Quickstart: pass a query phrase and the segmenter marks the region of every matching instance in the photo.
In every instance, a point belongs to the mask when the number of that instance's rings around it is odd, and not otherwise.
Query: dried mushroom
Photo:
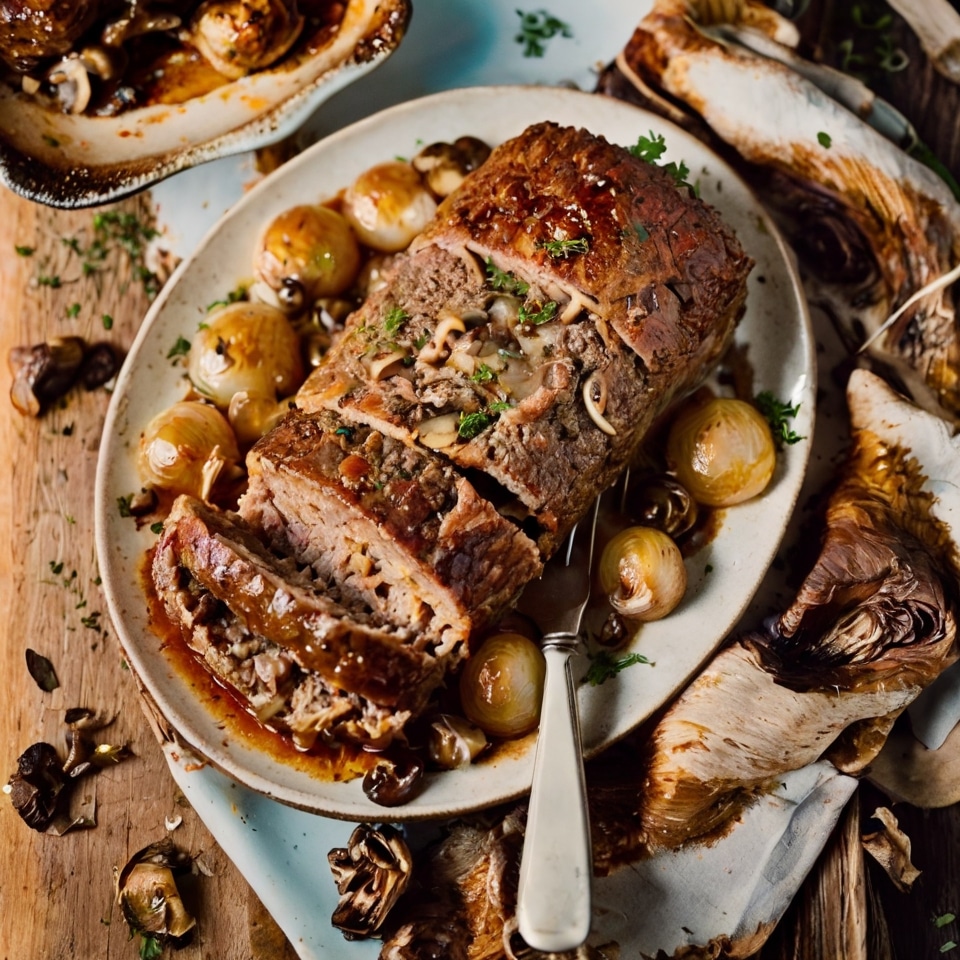
[[[332,917],[333,924],[343,931],[347,939],[371,936],[379,930],[392,907],[407,888],[413,865],[411,854],[401,835],[396,829],[386,825],[377,829],[362,823],[353,831],[346,848],[335,848],[329,852],[328,859],[340,897]]]
[[[8,792],[15,809],[27,825],[36,830],[43,831],[49,826],[57,812],[61,793],[66,782],[62,764],[55,748],[47,742],[39,742],[32,745],[19,757],[17,770],[4,789]]]
[[[197,923],[185,908],[176,884],[175,875],[189,870],[191,861],[187,855],[177,849],[169,838],[165,838],[144,848],[134,855],[120,871],[115,868],[115,885],[117,902],[131,931],[158,941],[162,944],[169,942],[176,946],[182,945]]]

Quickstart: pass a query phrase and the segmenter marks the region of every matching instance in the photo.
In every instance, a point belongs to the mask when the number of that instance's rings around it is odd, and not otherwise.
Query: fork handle
[[[546,673],[532,785],[520,870],[517,914],[520,934],[532,948],[549,953],[574,949],[585,941],[590,928],[591,908],[592,855],[578,712],[570,659],[577,642],[574,634],[551,634],[542,639]]]

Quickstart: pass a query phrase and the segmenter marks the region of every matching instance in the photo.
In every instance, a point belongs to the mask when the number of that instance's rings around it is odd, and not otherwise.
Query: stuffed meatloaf
[[[439,208],[434,220],[392,266],[381,287],[347,320],[345,330],[297,395],[297,409],[254,446],[247,459],[250,482],[235,514],[181,496],[165,524],[152,567],[155,585],[173,620],[216,675],[238,689],[259,716],[307,745],[319,736],[383,746],[427,705],[434,690],[469,652],[470,640],[504,614],[592,501],[627,465],[651,424],[671,401],[701,381],[729,343],[745,305],[750,260],[719,215],[667,172],[583,130],[540,123],[499,147]]]

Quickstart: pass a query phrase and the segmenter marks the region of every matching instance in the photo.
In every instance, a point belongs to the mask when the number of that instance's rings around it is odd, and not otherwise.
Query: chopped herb
[[[82,618],[81,621],[82,625],[88,629],[101,630],[102,626],[100,622],[100,617],[101,615],[99,611],[95,611],[88,616]]]
[[[81,304],[75,302],[68,307],[67,312],[67,316],[70,318],[74,318],[78,316],[80,312],[81,308]]]
[[[650,660],[642,654],[632,653],[619,657],[606,650],[602,650],[596,654],[590,657],[590,666],[582,681],[588,683],[592,686],[598,686],[615,676],[628,667],[637,664],[650,664]]]
[[[117,503],[120,517],[124,518],[134,516],[131,508],[134,494],[117,496]]]
[[[413,344],[416,350],[420,350],[429,342],[431,335],[428,331],[423,331],[414,339]]]
[[[939,929],[955,921],[956,915],[950,911],[934,918],[933,922],[935,927]]]
[[[113,326],[114,321],[111,315],[107,314],[103,314],[101,318],[102,325],[105,330],[111,330]]]
[[[517,278],[514,274],[501,270],[494,265],[491,258],[486,258],[485,267],[489,285],[492,289],[519,296],[523,296],[529,291],[529,284]]]
[[[699,185],[689,183],[687,179],[691,172],[683,160],[678,164],[672,161],[662,165],[658,162],[666,150],[665,137],[661,134],[656,134],[651,130],[648,137],[641,135],[635,145],[628,148],[629,152],[640,159],[661,166],[673,179],[678,186],[687,186],[695,195],[699,197]]]
[[[825,148],[830,148],[832,144],[832,138],[828,133],[821,131],[817,133],[818,143]]]
[[[60,686],[53,664],[45,657],[27,647],[26,652],[26,662],[29,673],[43,692],[51,692]]]
[[[941,953],[945,953],[956,948],[957,944],[954,940],[950,940],[941,945],[939,952]]]
[[[54,148],[60,148],[60,141],[53,137],[47,134],[43,134],[42,137],[45,143]]]
[[[162,532],[163,526],[163,521],[156,521],[150,525],[150,529],[153,534],[158,535]]]
[[[18,256],[25,257],[32,256],[35,251],[35,248],[23,245],[15,245],[15,251]]]
[[[713,572],[714,568],[712,564],[707,564],[704,570],[705,574],[709,574]]]
[[[248,291],[246,285],[240,284],[226,295],[226,298],[213,301],[205,308],[208,313],[217,308],[243,301],[247,299]]]
[[[39,286],[45,286],[56,289],[61,287],[61,279],[59,275],[53,274],[55,275],[41,275],[37,277],[37,282]]]
[[[481,363],[470,377],[470,380],[478,383],[489,382],[496,379],[496,374],[486,363]]]
[[[769,391],[763,391],[755,397],[755,404],[767,420],[771,428],[777,447],[796,443],[805,438],[791,428],[788,421],[796,416],[799,410],[800,404],[792,406],[779,400]]]
[[[173,359],[178,357],[185,356],[189,353],[191,346],[190,341],[179,335],[177,340],[167,355],[167,359]]]
[[[410,317],[403,309],[397,306],[388,311],[384,319],[383,325],[385,332],[389,335],[395,334],[399,329]]]
[[[572,254],[581,253],[586,253],[589,249],[589,240],[586,237],[574,239],[545,241],[540,244],[550,257],[566,259]]]
[[[518,313],[518,319],[520,323],[530,323],[536,326],[549,322],[555,318],[559,306],[557,302],[553,301],[548,301],[544,304],[534,303],[530,305],[524,304],[520,306]]]
[[[163,947],[159,939],[151,935],[147,934],[141,933],[141,940],[139,950],[139,954],[140,960],[157,960],[162,955]]]
[[[510,409],[512,405],[507,401],[495,401],[488,406],[488,411],[492,414],[498,414]]]
[[[524,57],[543,57],[546,51],[545,42],[558,34],[565,38],[572,38],[573,34],[570,26],[561,20],[551,15],[546,10],[540,9],[539,11],[525,13],[520,10],[515,10],[520,19],[520,28],[514,39],[524,47],[523,53]]]
[[[489,426],[493,419],[490,413],[482,411],[478,411],[473,413],[467,414],[461,411],[458,427],[458,436],[463,439],[468,440],[472,439],[477,436],[485,429]]]
[[[49,566],[51,571],[54,575],[59,576],[62,572],[64,565],[62,561],[50,561]]]

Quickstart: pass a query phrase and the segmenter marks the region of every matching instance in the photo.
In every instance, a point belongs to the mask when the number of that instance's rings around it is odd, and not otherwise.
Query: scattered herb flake
[[[485,363],[481,363],[470,377],[471,381],[478,383],[489,382],[497,378],[496,373]]]
[[[529,305],[525,304],[521,305],[518,312],[518,319],[520,323],[529,323],[538,326],[548,322],[554,319],[557,313],[559,306],[557,302],[553,301],[548,301],[542,304],[536,302]]]
[[[468,440],[472,439],[477,436],[485,429],[489,426],[493,418],[488,412],[481,411],[468,414],[461,411],[458,427],[458,436],[463,439]]]
[[[618,657],[605,649],[590,657],[590,666],[582,681],[594,686],[600,685],[618,674],[623,670],[635,664],[650,664],[651,662],[646,656],[636,653],[631,653]]]
[[[54,137],[47,134],[43,134],[42,138],[46,144],[54,148],[60,148],[60,141]]]
[[[68,318],[74,318],[78,316],[80,312],[81,308],[80,303],[76,302],[68,306],[67,313]]]
[[[832,137],[827,133],[823,131],[819,131],[817,134],[817,140],[820,145],[827,149],[831,147],[832,143]]]
[[[500,269],[493,264],[492,259],[488,257],[485,262],[485,269],[490,287],[495,290],[523,297],[529,290],[529,284],[519,279],[511,273]]]
[[[190,341],[182,336],[179,336],[167,355],[167,359],[173,359],[187,355],[190,351],[191,345]]]
[[[940,954],[945,953],[956,948],[957,944],[954,940],[950,940],[941,945],[939,950]]]
[[[519,44],[523,45],[523,57],[543,57],[546,51],[545,42],[558,35],[567,38],[572,38],[573,34],[570,26],[566,23],[543,9],[533,12],[524,12],[518,9],[516,13],[520,18],[520,28],[514,39]]]
[[[798,404],[792,406],[777,399],[771,391],[763,391],[755,397],[755,404],[767,420],[771,428],[777,446],[794,444],[805,438],[791,428],[788,421],[797,415],[800,405]]]
[[[64,565],[63,561],[49,561],[49,567],[51,571],[55,576],[59,576],[62,572]]]
[[[386,333],[391,336],[396,333],[403,324],[409,319],[409,315],[399,306],[395,306],[388,311],[383,322],[383,326]]]
[[[205,308],[208,313],[218,308],[246,300],[248,296],[248,287],[244,284],[239,284],[236,288],[228,293],[224,299],[219,299],[212,302]]]
[[[53,666],[50,660],[27,647],[26,652],[26,662],[28,671],[41,690],[50,692],[58,688],[60,684]]]
[[[18,256],[25,257],[29,257],[33,255],[35,251],[34,247],[23,245],[15,245],[15,251]]]
[[[150,525],[150,529],[153,534],[158,535],[162,532],[163,526],[163,521],[156,521]]]
[[[933,922],[935,927],[939,929],[951,923],[956,919],[956,915],[950,911],[934,918]]]
[[[56,289],[61,287],[62,282],[59,275],[53,274],[55,275],[41,275],[37,277],[37,282],[39,286],[46,286],[52,289]]]
[[[584,253],[588,252],[589,248],[589,240],[584,237],[574,239],[543,241],[540,245],[547,253],[552,258],[559,259],[557,258],[567,259],[571,254]]]
[[[158,960],[161,956],[163,952],[163,946],[159,939],[149,934],[141,933],[141,938],[139,950],[139,954],[140,960]]]
[[[656,163],[666,150],[665,137],[661,134],[656,134],[651,130],[648,137],[643,135],[639,136],[636,144],[628,148],[629,152],[640,159],[650,163]]]
[[[101,318],[102,325],[105,330],[111,330],[113,326],[114,321],[112,317],[108,314],[103,314]]]
[[[134,494],[128,494],[117,497],[117,503],[120,517],[124,518],[134,516],[131,507],[134,496]]]

